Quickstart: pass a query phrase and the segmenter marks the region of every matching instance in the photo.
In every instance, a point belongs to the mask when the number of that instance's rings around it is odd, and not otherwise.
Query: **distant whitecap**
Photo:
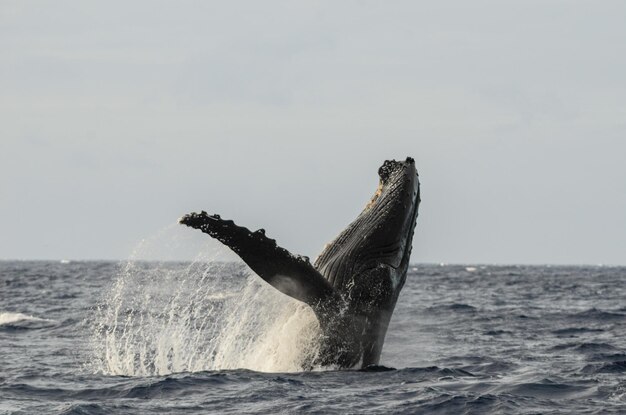
[[[53,320],[41,318],[36,317],[22,313],[16,312],[0,312],[0,326],[11,326],[16,325],[20,326],[25,325],[32,323],[50,322],[54,322]]]

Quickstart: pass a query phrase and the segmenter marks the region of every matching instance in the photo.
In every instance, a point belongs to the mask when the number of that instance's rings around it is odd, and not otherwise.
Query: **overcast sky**
[[[268,235],[293,252],[315,257],[322,247],[357,216],[377,186],[377,168],[387,158],[415,157],[422,185],[422,201],[412,256],[413,262],[480,263],[549,263],[626,264],[626,1],[282,1],[148,1],[120,2],[3,0],[0,5],[0,259],[120,259],[128,257],[141,239],[154,235],[188,211],[205,209],[252,228],[265,227]],[[176,232],[195,232],[178,226]]]

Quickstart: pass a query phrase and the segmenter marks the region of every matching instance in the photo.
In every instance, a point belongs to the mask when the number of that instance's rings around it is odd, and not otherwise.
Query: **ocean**
[[[626,268],[602,266],[523,266],[415,264],[411,267],[388,331],[380,366],[361,371],[323,368],[303,372],[301,363],[316,352],[317,323],[309,309],[268,286],[240,263],[212,261],[162,262],[0,261],[0,414],[308,413],[505,414],[626,414]]]

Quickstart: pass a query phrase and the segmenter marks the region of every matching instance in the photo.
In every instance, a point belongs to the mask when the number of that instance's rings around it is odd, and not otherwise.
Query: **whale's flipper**
[[[282,247],[277,246],[276,241],[265,236],[263,228],[252,233],[248,228],[238,226],[231,220],[222,220],[219,215],[209,215],[203,211],[199,213],[190,213],[180,218],[179,223],[198,229],[223,243],[235,252],[254,272],[271,285],[283,293],[308,304],[317,312],[320,306],[328,300],[339,295],[330,284],[310,263],[308,258],[295,256]]]

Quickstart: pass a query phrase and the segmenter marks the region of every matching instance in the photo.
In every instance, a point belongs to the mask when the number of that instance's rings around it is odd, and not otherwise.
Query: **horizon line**
[[[408,267],[423,266],[511,266],[564,267],[626,267],[626,264],[600,263],[551,263],[529,262],[525,263],[521,262],[446,262],[410,262]],[[0,258],[0,262],[68,262],[66,263],[79,262],[153,262],[171,263],[182,262],[206,262],[235,263],[240,261],[230,261],[210,260],[206,261],[190,259],[144,259],[140,258],[134,259],[130,258],[118,259],[112,258],[86,259],[56,258],[51,259],[49,258]]]

